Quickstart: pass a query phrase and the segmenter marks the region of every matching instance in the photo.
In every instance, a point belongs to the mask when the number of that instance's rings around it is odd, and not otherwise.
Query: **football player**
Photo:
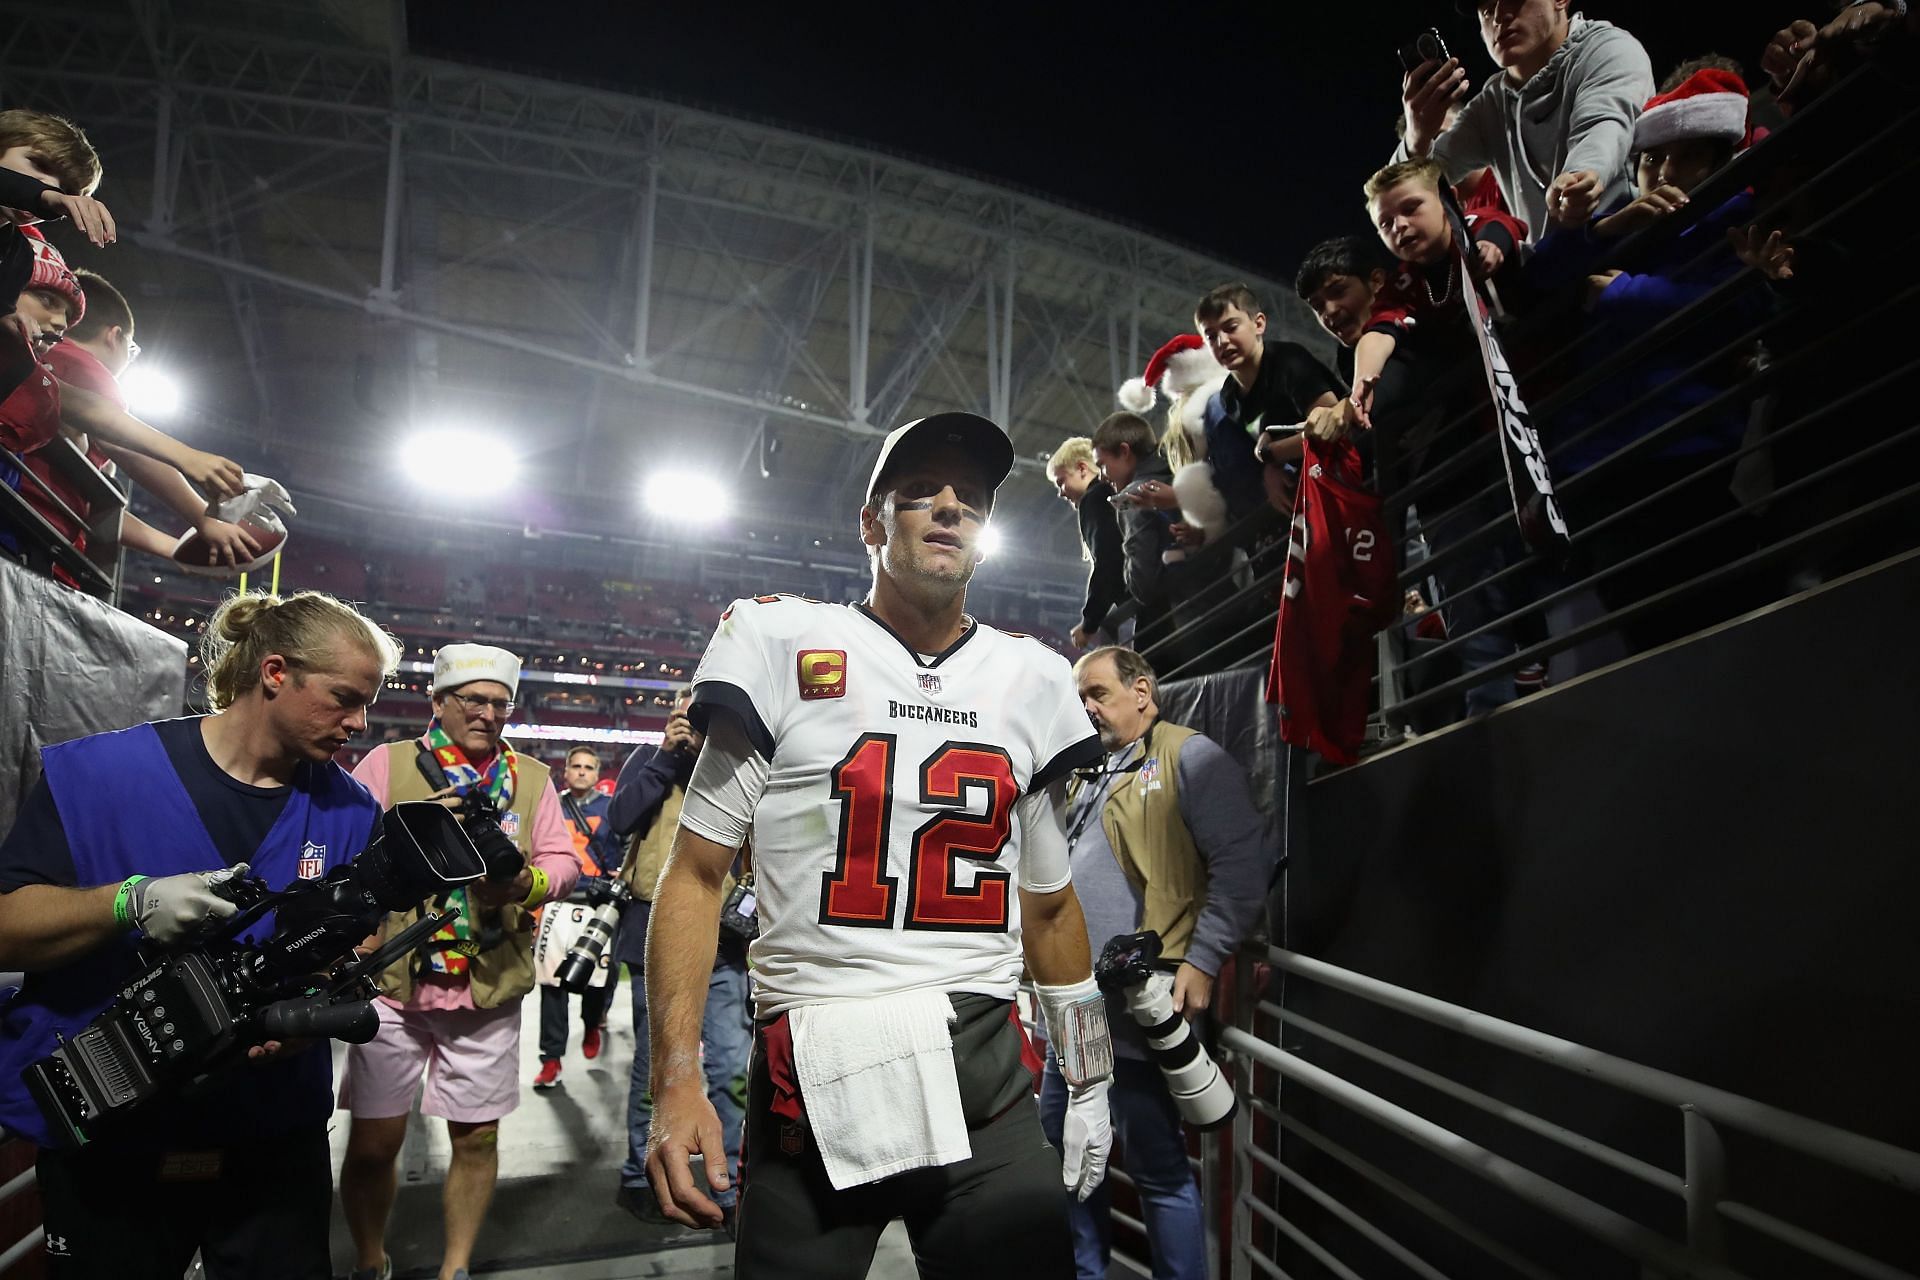
[[[985,626],[963,611],[995,489],[1013,468],[1013,447],[998,425],[970,414],[948,412],[898,427],[883,442],[858,521],[874,570],[867,600],[839,606],[779,595],[738,601],[725,613],[695,675],[692,717],[709,735],[688,789],[676,843],[654,899],[647,963],[655,1104],[647,1168],[663,1212],[687,1226],[721,1226],[723,1214],[695,1183],[690,1157],[719,1189],[733,1176],[699,1069],[700,1024],[725,875],[744,839],[754,841],[761,931],[750,952],[756,1017],[735,1264],[741,1277],[864,1278],[883,1227],[904,1217],[924,1276],[974,1276],[989,1257],[997,1276],[1067,1276],[1073,1268],[1061,1184],[1084,1199],[1103,1177],[1111,1137],[1105,1097],[1112,1056],[1079,904],[1068,877],[1063,816],[1066,777],[1101,756],[1065,660],[1036,640]],[[1032,1097],[1034,1056],[1013,1010],[1024,959],[1071,1090],[1062,1154],[1044,1142]]]

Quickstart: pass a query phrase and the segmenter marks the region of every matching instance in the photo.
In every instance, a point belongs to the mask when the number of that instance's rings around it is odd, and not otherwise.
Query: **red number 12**
[[[1012,807],[1018,792],[1009,755],[999,747],[948,741],[924,761],[919,768],[920,803],[959,805],[969,784],[989,788],[987,812],[979,817],[954,807],[938,813],[913,833],[904,928],[921,930],[1006,931],[1009,921],[1008,872],[980,870],[970,888],[957,885],[955,858],[989,862],[998,857],[1010,836]],[[883,874],[890,841],[897,735],[871,733],[862,736],[831,772],[831,794],[841,808],[835,867],[822,876],[820,923],[857,927],[892,928],[899,878]]]

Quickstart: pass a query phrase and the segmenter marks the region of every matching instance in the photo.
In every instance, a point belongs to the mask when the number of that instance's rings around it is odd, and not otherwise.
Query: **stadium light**
[[[184,400],[184,392],[180,382],[162,369],[142,364],[136,364],[125,369],[118,379],[120,388],[127,400],[129,409],[135,416],[145,419],[168,419],[179,413]]]
[[[402,445],[401,461],[404,471],[414,483],[427,488],[451,479],[461,495],[486,496],[501,493],[519,478],[520,460],[503,439],[483,432],[451,428],[437,428],[417,432]]]
[[[984,560],[998,554],[1004,544],[1000,528],[989,523],[982,530],[977,542],[977,546],[981,559]]]
[[[716,477],[695,472],[677,471],[660,471],[648,476],[643,487],[643,500],[648,510],[655,514],[698,524],[716,523],[730,514],[732,504],[731,493]]]

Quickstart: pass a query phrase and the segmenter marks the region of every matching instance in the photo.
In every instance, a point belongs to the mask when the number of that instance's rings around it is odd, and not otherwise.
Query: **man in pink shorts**
[[[466,1280],[473,1246],[496,1184],[498,1121],[518,1105],[520,1002],[535,986],[533,910],[547,900],[565,899],[580,871],[548,766],[513,751],[500,737],[514,707],[521,663],[517,656],[494,646],[452,643],[435,654],[431,721],[420,739],[387,744],[367,756],[353,773],[381,803],[484,794],[500,812],[499,827],[524,859],[524,866],[499,866],[499,848],[490,857],[497,874],[425,906],[452,906],[460,913],[416,953],[390,967],[381,979],[380,1029],[373,1042],[350,1049],[339,1102],[353,1117],[340,1183],[341,1200],[357,1254],[352,1280],[386,1280],[393,1270],[383,1240],[396,1189],[395,1167],[415,1089],[426,1072],[421,1112],[446,1119],[453,1153],[444,1188],[445,1240],[439,1280]],[[390,936],[419,918],[419,910],[389,917],[383,935]]]

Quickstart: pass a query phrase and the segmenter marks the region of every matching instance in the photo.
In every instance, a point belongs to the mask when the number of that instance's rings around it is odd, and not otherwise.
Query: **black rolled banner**
[[[1461,276],[1470,326],[1474,330],[1499,428],[1502,457],[1516,519],[1524,538],[1531,549],[1558,561],[1570,548],[1569,530],[1557,499],[1543,446],[1494,328],[1492,312],[1470,268],[1474,242],[1451,183],[1441,182],[1441,196],[1452,227],[1456,264]]]

